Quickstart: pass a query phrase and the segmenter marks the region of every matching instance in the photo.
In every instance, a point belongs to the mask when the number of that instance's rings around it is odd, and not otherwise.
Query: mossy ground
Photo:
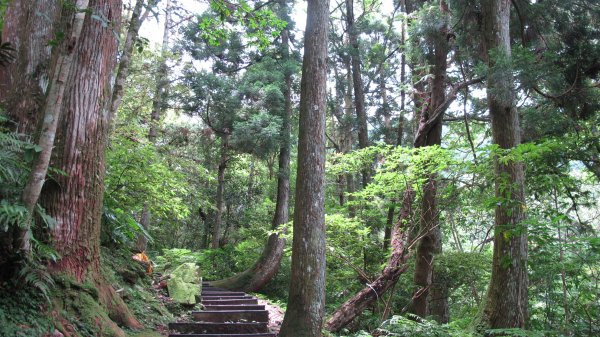
[[[133,314],[144,326],[143,330],[128,330],[117,326],[115,317],[109,317],[106,309],[100,304],[99,298],[102,294],[94,283],[78,283],[71,279],[62,275],[54,276],[55,283],[46,299],[38,289],[23,286],[20,282],[11,281],[0,284],[0,337],[46,337],[59,330],[65,337],[86,337],[90,336],[115,337],[159,337],[161,331],[166,331],[166,324],[174,319],[164,302],[159,290],[154,289],[151,276],[145,274],[145,268],[131,259],[132,253],[126,250],[102,249],[102,275],[123,299]]]

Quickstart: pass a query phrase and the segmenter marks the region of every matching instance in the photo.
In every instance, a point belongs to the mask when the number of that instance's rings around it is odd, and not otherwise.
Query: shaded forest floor
[[[63,336],[68,337],[91,336],[108,336],[86,312],[84,305],[76,306],[61,305],[67,292],[60,286],[49,284],[38,284],[38,287],[9,282],[0,283],[0,336],[7,337],[48,337]],[[128,306],[133,314],[145,328],[141,330],[123,330],[128,337],[159,337],[168,335],[168,322],[190,320],[191,310],[201,310],[200,303],[193,306],[186,306],[173,302],[169,296],[164,276],[158,273],[148,275],[143,265],[132,259],[132,253],[124,249],[113,249],[102,247],[103,274]],[[284,315],[284,310],[264,299],[259,299],[260,304],[264,304],[269,313],[269,327],[271,331],[278,332]],[[83,286],[80,290],[70,289],[76,292],[86,292]]]

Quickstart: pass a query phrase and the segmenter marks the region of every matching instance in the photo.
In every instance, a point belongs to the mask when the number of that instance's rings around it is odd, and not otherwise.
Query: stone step
[[[208,300],[204,298],[203,297],[201,302],[204,306],[217,305],[245,305],[243,304],[257,305],[259,301],[255,298],[241,299],[212,299]]]
[[[214,291],[230,291],[227,289],[217,287],[205,286],[202,287],[203,290]]]
[[[201,296],[203,300],[227,300],[246,299],[251,299],[255,298],[253,296],[245,295],[241,295],[237,296],[235,295],[231,296],[225,295],[204,295],[204,294]]]
[[[194,321],[209,322],[238,322],[242,321],[249,322],[268,322],[268,311],[264,310],[229,310],[211,311],[205,310],[203,311],[193,311],[192,314]]]
[[[245,334],[169,334],[169,337],[273,337],[277,336],[273,333],[249,333]]]
[[[248,304],[248,305],[243,304],[241,305],[204,305],[204,310],[216,311],[219,310],[265,310],[265,306],[263,305],[252,305]]]
[[[203,298],[205,296],[247,296],[247,294],[243,292],[220,291],[216,291],[212,290],[207,291],[203,289],[202,294]]]
[[[215,323],[197,322],[178,322],[176,323],[169,323],[168,327],[170,331],[175,331],[182,334],[233,334],[256,333],[262,333],[269,332],[266,322],[261,322]]]

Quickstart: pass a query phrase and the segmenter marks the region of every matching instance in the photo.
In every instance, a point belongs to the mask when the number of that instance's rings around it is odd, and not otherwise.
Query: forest
[[[591,0],[0,0],[0,336],[13,337],[234,337],[342,337],[414,336],[455,337],[514,336],[537,337],[600,336],[600,1]]]

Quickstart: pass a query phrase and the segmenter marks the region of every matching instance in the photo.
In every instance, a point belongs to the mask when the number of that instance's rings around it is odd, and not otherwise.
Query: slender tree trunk
[[[383,247],[384,252],[387,252],[388,249],[390,244],[393,225],[395,210],[395,206],[390,206],[388,209],[387,219],[386,222],[386,226],[384,230],[384,234]]]
[[[170,0],[166,1],[164,31],[162,45],[162,58],[156,78],[157,85],[153,99],[150,127],[147,136],[149,141],[155,145],[156,141],[158,124],[162,113],[165,98],[163,94],[167,84],[167,76],[166,53],[168,49],[169,40],[170,18]],[[133,46],[126,44],[134,42],[127,39],[136,39],[140,26],[143,20],[140,16],[141,9],[143,5],[144,0],[138,0],[135,6],[126,40],[114,90],[119,90],[120,93],[113,92],[110,115],[115,116],[123,94],[123,86],[127,76],[129,68],[131,55]],[[147,202],[146,202],[142,211],[142,215],[140,223],[145,230],[149,230],[150,222],[152,216],[150,208]],[[147,248],[148,240],[143,233],[138,233],[136,241],[136,249],[143,253]],[[118,81],[121,81],[120,85]]]
[[[131,56],[133,52],[135,40],[137,39],[140,28],[144,18],[141,15],[145,0],[137,0],[134,7],[123,46],[120,60],[114,86],[113,87],[110,107],[111,121],[116,115],[117,111],[121,103],[124,92],[125,82],[128,76],[131,63]]]
[[[400,72],[401,91],[400,92],[400,113],[397,130],[397,145],[401,146],[403,144],[404,132],[404,125],[406,109],[406,91],[405,87],[406,79],[406,52],[402,51],[401,59]],[[407,25],[405,17],[401,24],[401,45],[405,47],[406,39],[406,27]],[[404,12],[407,12],[406,5],[403,0],[402,1],[402,8]]]
[[[31,228],[34,216],[34,211],[44,183],[48,169],[54,144],[58,122],[63,108],[63,102],[69,76],[73,67],[74,54],[78,45],[83,26],[86,11],[90,0],[78,0],[75,5],[77,10],[74,14],[70,24],[71,30],[70,35],[63,44],[59,53],[57,63],[50,86],[43,114],[41,134],[38,143],[41,151],[35,162],[22,194],[22,199],[28,211],[25,226],[21,231],[20,238],[20,248],[24,255],[29,256],[31,252]]]
[[[163,113],[163,109],[166,97],[166,93],[168,84],[168,80],[167,75],[168,69],[166,61],[168,52],[171,21],[171,0],[166,0],[165,17],[163,37],[161,51],[161,60],[156,77],[156,83],[157,83],[154,95],[148,137],[151,142],[155,144],[158,131],[159,122]]]
[[[345,153],[351,152],[355,138],[354,137],[352,123],[347,122],[353,120],[353,107],[352,102],[353,88],[350,84],[352,81],[352,72],[350,60],[346,59],[345,61],[346,75],[347,80],[344,98],[344,112],[346,117],[342,131],[344,135],[343,138],[342,152]],[[355,192],[356,190],[353,173],[350,173],[345,176],[346,190],[348,194],[347,201],[351,202],[355,199],[351,194]],[[355,217],[356,215],[355,207],[351,205],[348,208],[350,217]]]
[[[145,203],[142,212],[140,220],[140,225],[146,230],[148,231],[151,218],[151,213],[149,207],[147,203]],[[137,252],[144,252],[147,250],[148,240],[146,236],[141,233],[138,233],[135,244],[135,248]]]
[[[326,84],[327,80],[327,37],[329,17],[329,0],[308,0],[307,19],[305,37],[304,57],[302,71],[300,107],[297,180],[295,200],[294,229],[292,252],[292,263],[288,305],[279,336],[284,337],[320,337],[325,303],[325,240],[324,207],[325,131],[325,119],[327,104]]]
[[[267,284],[278,272],[286,242],[278,233],[273,233],[269,237],[261,256],[254,266],[247,270],[230,278],[212,283],[214,286],[248,292],[254,292],[259,290]],[[286,72],[284,76],[284,110],[282,127],[281,131],[282,141],[280,148],[279,157],[278,182],[276,204],[272,225],[272,230],[276,230],[280,225],[289,222],[290,164],[290,141],[292,104],[291,98],[292,82],[292,73]],[[284,60],[289,62],[289,30],[285,28],[282,32],[282,44]],[[287,0],[280,0],[281,19],[289,21]]]
[[[430,174],[423,187],[423,193],[419,237],[419,242],[417,246],[415,271],[414,276],[415,289],[413,295],[412,309],[415,314],[425,318],[430,314],[428,298],[432,284],[434,256],[440,253],[442,249],[441,232],[437,207],[437,174]],[[429,102],[420,117],[419,130],[423,130],[425,125],[431,123],[432,125],[428,131],[419,132],[415,140],[414,147],[441,145],[442,127],[442,119],[443,113],[439,116],[435,116],[435,112],[443,105],[446,99],[445,91],[446,87],[446,79],[448,44],[446,40],[447,26],[443,25],[439,30],[440,36],[430,42],[434,50],[428,59],[432,65],[433,77],[430,83],[430,95]],[[447,320],[447,302],[444,298],[442,284],[434,288],[442,293],[432,294],[435,299],[435,308],[437,312],[432,313],[438,321]]]
[[[46,182],[42,194],[41,201],[47,212],[55,219],[57,224],[51,231],[53,245],[61,257],[58,261],[50,263],[49,270],[54,273],[66,274],[79,283],[88,282],[96,285],[98,292],[98,300],[107,310],[111,319],[119,324],[140,329],[140,324],[131,314],[125,304],[103,277],[100,268],[100,232],[103,203],[105,164],[105,149],[108,136],[109,114],[102,108],[106,106],[105,96],[109,91],[109,79],[116,60],[117,40],[113,31],[113,27],[91,17],[93,13],[115,23],[121,22],[121,1],[91,0],[88,7],[94,10],[92,14],[87,12],[81,36],[81,43],[75,46],[73,69],[67,81],[68,86],[65,92],[64,114],[59,123],[51,165],[65,171],[66,175],[57,175],[52,182]],[[111,329],[117,333],[121,330],[110,321],[104,321],[100,316],[98,324],[112,324]]]
[[[211,248],[215,249],[220,247],[221,233],[222,222],[224,203],[225,175],[225,173],[229,159],[228,150],[228,141],[229,135],[226,134],[221,137],[221,157],[218,169],[218,180],[216,198],[216,214],[214,224],[212,230],[212,237]]]
[[[524,328],[528,317],[527,234],[527,229],[523,221],[525,217],[524,182],[524,170],[523,163],[517,162],[504,163],[496,160],[495,166],[496,186],[496,197],[499,201],[495,210],[493,268],[485,306],[481,318],[481,326],[493,328]],[[489,69],[487,84],[488,105],[492,121],[492,130],[493,142],[503,149],[511,149],[520,144],[520,129],[518,113],[516,109],[512,73],[507,60],[511,58],[510,32],[509,32],[511,0],[484,0],[482,5],[484,45]]]
[[[367,119],[365,107],[365,98],[361,70],[361,62],[357,29],[355,23],[353,7],[353,0],[346,0],[346,18],[350,47],[350,56],[352,71],[352,80],[354,91],[354,102],[358,124],[358,134],[359,148],[364,148],[369,147]],[[362,187],[365,188],[369,182],[370,176],[369,170],[363,170],[362,175]]]

